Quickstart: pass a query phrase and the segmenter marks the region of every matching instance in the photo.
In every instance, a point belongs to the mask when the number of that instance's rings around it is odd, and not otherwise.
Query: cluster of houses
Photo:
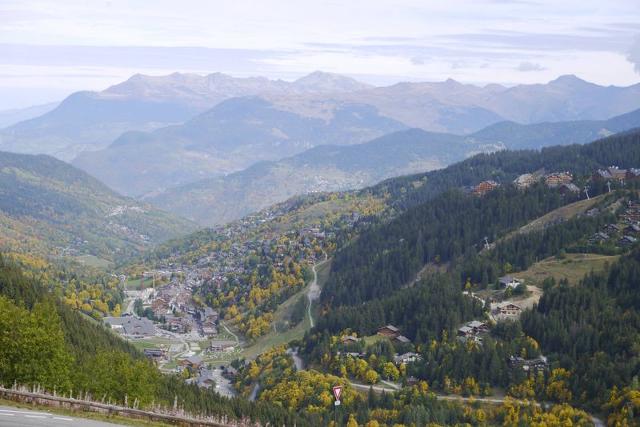
[[[496,321],[509,320],[513,320],[518,319],[522,312],[522,308],[518,305],[512,302],[508,301],[503,301],[490,304],[491,315]]]
[[[212,340],[207,351],[212,353],[233,352],[238,344],[234,341],[228,340]]]
[[[201,356],[195,355],[179,360],[178,363],[179,368],[186,369],[190,372],[191,376],[187,381],[189,383],[193,383],[203,388],[210,388],[216,384],[216,377],[213,369],[207,366]],[[233,379],[238,375],[238,371],[230,365],[223,368],[222,375],[228,379]]]
[[[509,366],[512,368],[519,368],[527,372],[532,371],[543,371],[547,370],[549,366],[547,358],[545,356],[541,356],[531,359],[525,359],[519,356],[511,355],[508,360]]]
[[[561,194],[566,194],[571,193],[576,194],[580,193],[580,189],[573,182],[573,177],[571,173],[565,171],[546,173],[542,170],[536,172],[523,174],[517,177],[513,182],[516,187],[520,189],[525,189],[538,182],[543,181],[550,188],[557,188]]]
[[[567,172],[557,172],[545,173],[543,170],[532,173],[526,173],[519,176],[512,182],[518,189],[524,189],[538,182],[543,181],[550,188],[556,188],[563,194],[571,193],[576,194],[580,193],[580,189],[573,183],[573,177],[571,173]],[[471,188],[471,193],[477,196],[483,196],[501,185],[494,180],[485,180]]]
[[[633,201],[629,201],[620,219],[619,223],[606,224],[602,229],[591,236],[589,240],[590,244],[599,244],[611,241],[614,241],[618,247],[628,247],[637,243],[640,236],[640,203]]]
[[[473,320],[458,328],[457,335],[458,339],[464,342],[471,340],[480,343],[482,342],[482,335],[489,332],[489,327],[487,323],[476,320]]]
[[[631,181],[640,179],[640,169],[633,168],[627,169],[622,169],[616,166],[611,166],[605,169],[598,169],[592,176],[593,181],[616,181],[620,182]]]
[[[487,180],[481,182],[474,187],[473,187],[471,191],[473,195],[479,196],[483,196],[489,192],[492,191],[498,187],[500,185],[495,181],[491,180]]]
[[[411,340],[400,333],[400,329],[392,325],[386,325],[377,329],[377,335],[390,339],[393,342],[404,344],[411,343]],[[395,354],[393,357],[393,362],[397,365],[412,363],[422,360],[422,357],[417,353],[409,351],[402,354]],[[360,342],[360,338],[352,335],[345,335],[341,337],[341,343],[346,345]],[[362,358],[366,356],[366,354],[358,352],[338,352],[337,355],[343,355],[355,358]]]
[[[394,341],[405,344],[412,343],[410,339],[400,334],[400,329],[392,325],[385,325],[377,330],[377,335],[386,337]]]
[[[143,354],[148,358],[154,361],[158,362],[163,361],[168,359],[168,353],[165,349],[161,348],[146,348],[143,350]]]

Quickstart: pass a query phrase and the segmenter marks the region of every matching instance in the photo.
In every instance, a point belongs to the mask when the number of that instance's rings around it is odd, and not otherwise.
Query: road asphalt
[[[4,406],[0,406],[0,427],[69,427],[73,426],[92,427],[112,427],[121,425],[79,418],[74,416],[54,414],[49,412],[22,408],[13,408]]]

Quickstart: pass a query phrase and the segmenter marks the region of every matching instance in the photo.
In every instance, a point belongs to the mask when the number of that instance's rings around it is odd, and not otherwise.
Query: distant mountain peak
[[[325,72],[317,70],[294,81],[292,86],[309,91],[336,92],[351,92],[370,88],[372,86],[360,82],[352,78],[338,74]]]
[[[550,84],[561,85],[587,85],[592,84],[580,78],[573,74],[569,74],[565,75],[562,75],[557,78],[548,83]]]

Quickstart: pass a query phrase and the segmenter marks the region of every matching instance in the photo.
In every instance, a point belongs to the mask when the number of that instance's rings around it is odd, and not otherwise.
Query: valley
[[[37,394],[40,403],[69,399],[78,411],[109,407],[106,414],[133,414],[150,423],[237,425],[362,426],[478,425],[482,426],[637,425],[639,420],[640,246],[640,85],[600,86],[573,76],[562,76],[546,83],[480,86],[455,82],[406,82],[377,86],[338,74],[315,72],[293,80],[179,73],[161,76],[136,75],[103,91],[76,92],[54,105],[14,113],[23,119],[0,131],[0,165],[0,384],[14,384],[2,394],[18,400]]]

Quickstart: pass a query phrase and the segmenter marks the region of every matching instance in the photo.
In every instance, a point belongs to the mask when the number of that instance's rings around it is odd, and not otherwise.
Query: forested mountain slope
[[[364,233],[351,245],[338,252],[332,265],[332,275],[323,294],[324,302],[334,299],[336,303],[356,304],[394,290],[405,284],[428,262],[447,262],[475,246],[480,245],[485,236],[492,240],[505,231],[558,207],[568,201],[556,192],[534,188],[525,194],[509,186],[492,192],[480,199],[454,191],[442,194],[447,189],[474,185],[483,180],[492,179],[508,185],[518,175],[543,169],[551,171],[568,171],[579,177],[589,176],[599,168],[615,165],[625,168],[640,166],[640,131],[632,131],[581,146],[553,147],[535,151],[503,152],[479,155],[445,169],[420,176],[390,180],[368,190],[374,193],[388,192],[392,194],[390,203],[404,212],[392,220]]]
[[[335,144],[346,145],[365,141],[407,127],[401,123],[378,114],[375,108],[366,105],[352,104],[340,104],[326,111],[324,116],[318,117],[282,109],[264,99],[256,97],[230,99],[180,125],[160,129],[152,133],[134,132],[124,134],[105,149],[80,155],[73,163],[123,194],[138,196],[165,188],[237,171],[263,160],[277,160],[322,144]]]
[[[194,220],[201,224],[212,225],[223,223],[262,209],[296,195],[322,191],[343,191],[366,187],[387,178],[442,168],[480,152],[490,152],[503,149],[538,149],[552,145],[566,145],[586,143],[607,135],[640,126],[640,109],[605,121],[558,122],[522,125],[511,122],[501,122],[467,136],[428,132],[416,128],[395,132],[365,143],[347,146],[325,145],[312,148],[294,156],[271,162],[261,162],[241,171],[218,177],[206,179],[168,189],[144,199],[159,207]]]
[[[156,407],[171,408],[176,404],[188,413],[240,419],[252,419],[262,423],[307,425],[296,414],[270,404],[223,398],[215,392],[188,385],[181,378],[161,374],[158,369],[131,345],[101,326],[90,321],[80,313],[69,308],[47,293],[44,284],[27,276],[15,265],[0,257],[0,343],[0,383],[39,386],[49,393],[81,395],[88,394],[120,405],[137,403],[139,408],[152,409]]]
[[[120,196],[87,174],[63,162],[44,155],[37,156],[6,153],[0,153],[0,226],[2,237],[1,245],[3,250],[19,252],[32,252],[44,257],[55,256],[72,256],[91,255],[109,260],[114,260],[136,252],[151,245],[194,230],[194,225],[188,221],[160,211],[148,205]]]
[[[366,143],[346,146],[324,145],[313,148],[295,156],[272,162],[261,162],[241,171],[224,176],[203,180],[172,188],[144,200],[170,212],[177,213],[205,225],[221,224],[260,210],[294,196],[310,193],[356,189],[396,175],[435,169],[464,158],[476,146],[465,142],[465,137],[455,135],[431,133],[416,128],[389,134]]]
[[[638,181],[630,178],[623,183],[611,179],[614,190],[609,192],[605,182],[591,178],[596,169],[616,165],[629,168],[640,165],[640,131],[631,131],[582,146],[556,147],[536,152],[508,152],[479,156],[466,162],[467,169],[456,165],[438,173],[427,174],[425,181],[407,179],[403,184],[390,180],[387,184],[404,202],[396,205],[401,213],[365,231],[335,254],[321,297],[322,315],[302,346],[309,360],[337,373],[350,363],[336,349],[351,351],[364,348],[382,358],[385,353],[364,344],[349,347],[332,344],[343,334],[372,335],[384,324],[396,325],[420,353],[420,359],[407,366],[407,374],[428,381],[433,387],[448,393],[476,393],[468,386],[477,382],[482,387],[501,387],[514,397],[570,403],[607,414],[610,423],[626,419],[632,426],[639,421],[627,408],[636,408],[638,360],[635,348],[640,331],[640,308],[634,295],[639,256],[636,240],[629,238],[638,208]],[[499,317],[499,306],[512,302],[512,292],[527,292],[527,287],[513,290],[497,284],[500,276],[516,277],[536,262],[555,256],[560,264],[567,252],[578,254],[624,254],[617,264],[604,266],[604,273],[590,273],[577,286],[547,278],[538,291],[543,294],[538,303],[521,308],[522,316]],[[519,190],[509,182],[512,176],[541,169],[571,171],[578,187],[588,186],[591,196],[600,194],[590,210],[523,233],[509,233],[548,212],[585,196],[580,193],[562,192],[541,182]],[[502,178],[503,185],[483,195],[466,194],[460,190],[437,191],[477,179],[482,171]],[[489,327],[488,333],[466,338],[463,326],[474,318]],[[543,364],[528,372],[518,363],[535,359]],[[604,242],[593,238],[604,230],[609,230]],[[394,341],[395,350],[406,348]],[[488,298],[471,297],[476,292]]]
[[[393,205],[398,209],[403,210],[422,203],[451,188],[461,188],[475,185],[484,180],[490,179],[504,184],[512,181],[521,174],[543,170],[550,171],[567,171],[579,176],[589,175],[597,169],[616,165],[622,168],[632,168],[638,165],[637,158],[640,152],[639,130],[631,130],[584,145],[556,146],[533,150],[505,151],[487,154],[480,154],[441,170],[387,180],[361,191],[376,195],[389,194]]]

